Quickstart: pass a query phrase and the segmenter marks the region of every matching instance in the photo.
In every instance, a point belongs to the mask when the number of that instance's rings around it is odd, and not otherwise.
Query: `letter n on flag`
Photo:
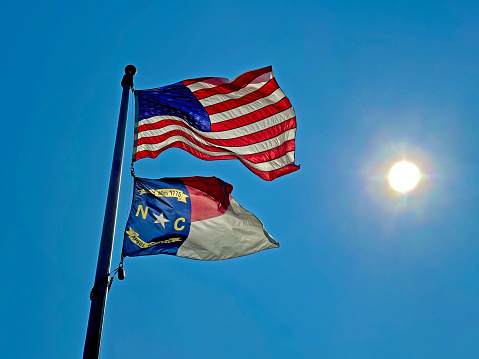
[[[296,119],[294,109],[274,78],[272,66],[244,73],[233,80],[215,77],[206,77],[182,81],[168,86],[146,90],[135,90],[136,106],[135,137],[133,161],[145,158],[154,158],[170,147],[180,148],[201,159],[208,160],[238,159],[250,170],[265,180],[271,180],[299,169],[295,162],[295,147]]]

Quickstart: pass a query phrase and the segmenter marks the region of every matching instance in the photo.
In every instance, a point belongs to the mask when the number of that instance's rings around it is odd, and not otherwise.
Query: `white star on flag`
[[[164,229],[165,227],[165,223],[168,222],[169,222],[169,220],[165,218],[164,217],[163,213],[162,212],[159,216],[154,213],[152,214],[156,217],[156,221],[153,223],[158,223],[162,225]]]

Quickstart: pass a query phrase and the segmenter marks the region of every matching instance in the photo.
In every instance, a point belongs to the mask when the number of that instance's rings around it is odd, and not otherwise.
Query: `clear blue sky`
[[[362,1],[174,1],[104,2],[26,1],[4,3],[0,14],[2,86],[1,90],[3,171],[2,240],[0,315],[0,358],[78,358],[82,355],[106,198],[121,92],[120,81],[126,64],[136,65],[135,88],[154,88],[197,76],[234,77],[248,70],[272,65],[279,83],[295,108],[298,122],[296,158],[302,169],[269,183],[258,178],[237,161],[205,162],[177,149],[168,150],[155,160],[145,159],[136,164],[137,175],[151,178],[198,175],[219,177],[234,185],[233,196],[247,209],[256,214],[282,247],[242,258],[219,262],[199,262],[165,255],[125,259],[126,281],[115,281],[108,297],[101,358],[285,358],[368,359],[479,358],[479,161],[479,4],[475,1]],[[404,156],[416,162],[424,173],[418,188],[406,197],[390,191],[385,176],[390,165]],[[129,167],[132,145],[132,118],[130,114],[112,266],[116,266],[120,256],[123,229],[128,214],[131,182]]]

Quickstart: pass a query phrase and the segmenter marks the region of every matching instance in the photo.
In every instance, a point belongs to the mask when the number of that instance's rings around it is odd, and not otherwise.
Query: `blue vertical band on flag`
[[[261,221],[238,204],[231,195],[232,186],[216,177],[184,177],[180,178],[166,178],[158,180],[135,178],[134,193],[132,204],[124,235],[123,256],[138,256],[158,254],[166,254],[198,260],[219,260],[243,256],[267,249],[280,247],[278,243],[267,233]]]
[[[125,255],[132,256],[158,254],[167,254],[176,255],[178,249],[188,236],[191,222],[191,202],[187,200],[188,192],[184,184],[178,181],[172,180],[157,181],[139,178],[135,178],[133,202],[126,229],[124,246],[123,250]]]

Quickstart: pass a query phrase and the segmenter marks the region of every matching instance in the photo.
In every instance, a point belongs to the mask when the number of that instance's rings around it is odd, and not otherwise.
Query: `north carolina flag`
[[[139,178],[135,178],[133,202],[124,235],[123,256],[138,256],[158,254],[166,254],[198,260],[219,260],[233,258],[250,254],[266,249],[280,247],[278,243],[267,233],[259,219],[239,205],[231,196],[233,186],[215,177],[185,177],[181,178],[165,178],[156,180]]]
[[[295,147],[296,119],[294,110],[290,102],[278,85],[274,77],[272,66],[247,72],[232,80],[215,77],[206,77],[182,81],[168,86],[146,90],[135,90],[136,106],[135,135],[133,162],[146,157],[154,158],[169,147],[180,148],[203,160],[237,159],[258,176],[266,180],[271,180],[299,169],[295,162]]]

